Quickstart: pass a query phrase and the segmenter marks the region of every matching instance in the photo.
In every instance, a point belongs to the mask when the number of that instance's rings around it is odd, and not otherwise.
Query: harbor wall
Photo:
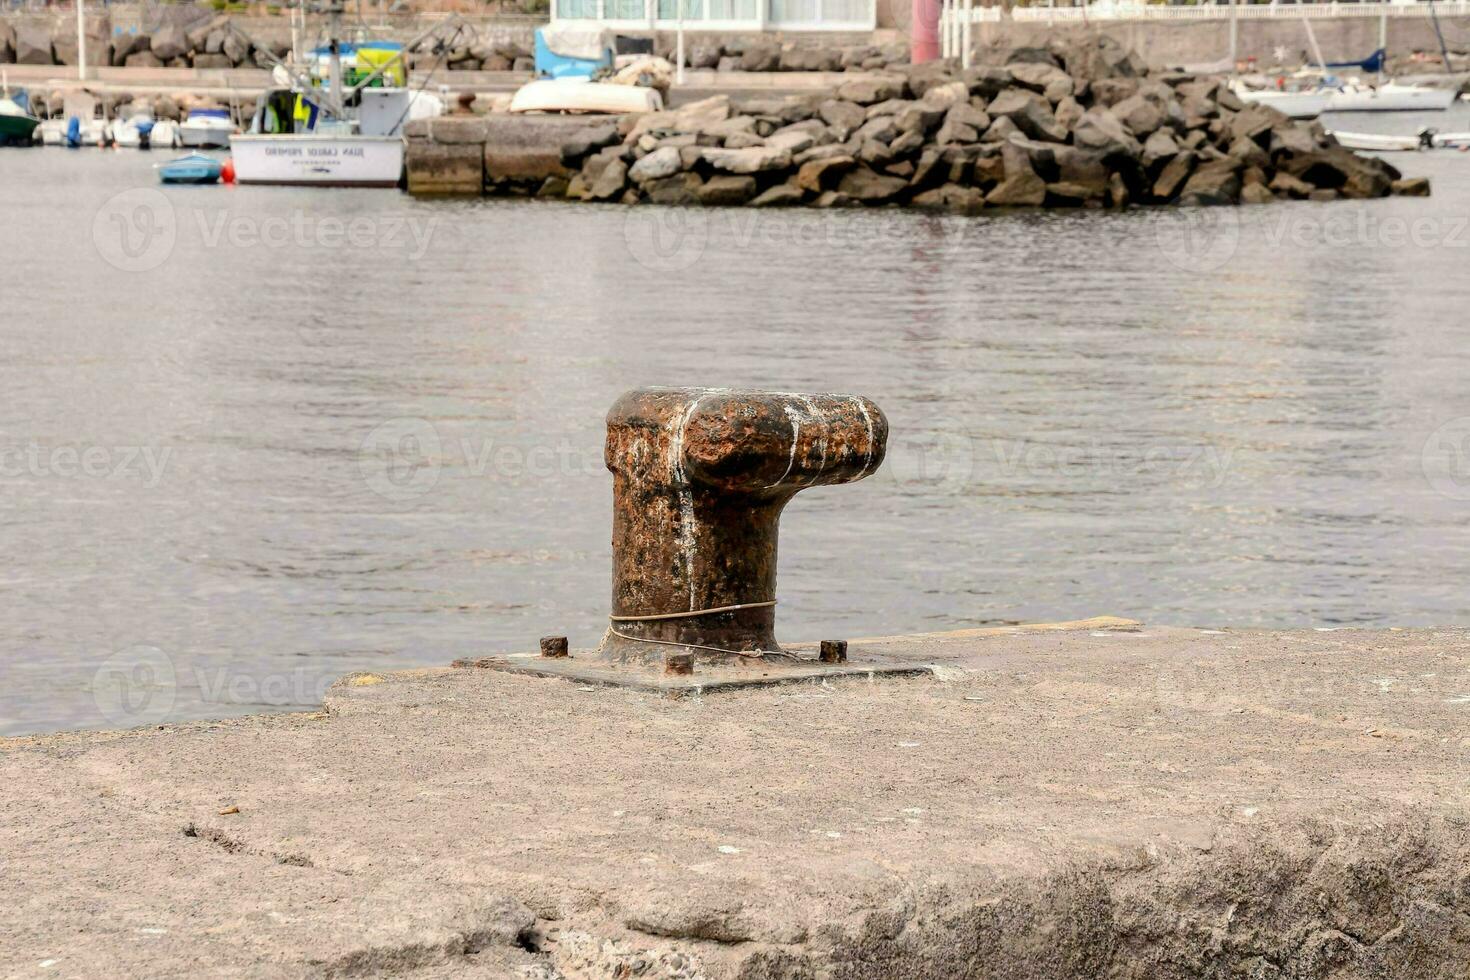
[[[777,71],[844,67],[844,49],[867,46],[884,50],[887,63],[908,47],[905,25],[888,26],[880,17],[880,29],[872,32],[769,32],[762,34],[686,30],[686,49],[695,68]],[[1162,21],[1095,21],[1086,26],[1027,21],[978,22],[972,30],[976,48],[1041,44],[1085,30],[1112,37],[1156,68],[1217,62],[1229,56],[1231,23],[1224,16],[1214,20]],[[1384,40],[1398,70],[1413,70],[1409,58],[1417,51],[1430,56],[1422,71],[1439,70],[1439,44],[1431,21],[1424,17],[1403,17],[1342,16],[1313,19],[1313,27],[1326,60],[1358,60],[1371,54]],[[502,70],[530,67],[516,59],[528,56],[539,19],[527,16],[470,19],[458,51],[439,67]],[[158,13],[144,14],[132,7],[114,7],[88,21],[95,44],[90,63],[122,66],[132,54],[136,65],[151,66],[158,49],[134,48],[133,41],[163,29]],[[1305,64],[1310,46],[1303,25],[1293,18],[1239,20],[1237,50],[1241,59],[1254,58],[1261,66]],[[18,39],[50,37],[51,54],[45,63],[33,58],[30,63],[75,64],[75,21],[68,13],[0,13],[0,63],[16,63]],[[219,50],[219,45],[206,45],[207,31],[191,49],[156,61],[177,68],[255,67],[257,61],[248,49]],[[240,17],[233,20],[261,46],[283,53],[291,47],[291,25],[286,17]],[[433,19],[419,14],[385,18],[379,26],[385,36],[405,42],[432,25]],[[1444,16],[1440,21],[1452,53],[1464,47],[1455,40],[1470,38],[1470,16]],[[828,54],[813,58],[743,58],[745,48],[771,47]],[[659,52],[671,55],[675,39],[671,32],[651,32]],[[207,26],[212,18],[206,14],[185,27]],[[426,68],[439,59],[425,56],[417,67]],[[859,59],[853,67],[878,68]],[[1470,55],[1457,68],[1470,68]]]
[[[1229,58],[1231,22],[1223,17],[1217,20],[1160,22],[1156,21],[1095,21],[1085,30],[1111,37],[1127,49],[1136,51],[1151,68],[1213,63]],[[1301,21],[1289,19],[1237,21],[1239,59],[1254,58],[1261,67],[1280,64],[1295,66],[1310,62],[1308,37]],[[1380,47],[1381,20],[1375,17],[1348,16],[1332,18],[1313,18],[1312,27],[1326,61],[1362,60]],[[1439,44],[1431,22],[1425,17],[1388,17],[1386,48],[1400,66],[1414,51],[1430,54],[1433,60],[1420,70],[1439,71]],[[1076,26],[1013,22],[975,24],[972,29],[976,47],[1044,45],[1053,39],[1082,31]],[[1470,17],[1441,17],[1441,23],[1452,54],[1458,48],[1454,38],[1470,38]],[[1470,68],[1470,58],[1452,66],[1461,72]],[[1278,49],[1285,52],[1286,58],[1278,57]]]

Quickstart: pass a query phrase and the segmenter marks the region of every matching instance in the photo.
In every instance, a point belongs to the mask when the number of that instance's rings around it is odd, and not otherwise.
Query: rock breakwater
[[[1318,123],[1295,121],[1268,107],[1243,103],[1220,78],[1172,74],[1152,76],[1134,59],[1105,59],[1094,45],[1067,50],[1029,49],[1011,52],[1007,64],[961,70],[953,64],[934,63],[852,80],[822,94],[734,103],[723,95],[670,111],[631,116],[586,132],[562,147],[561,172],[545,174],[537,184],[524,179],[486,180],[489,193],[532,193],[590,201],[667,204],[864,206],[897,204],[968,213],[991,207],[1119,207],[1135,204],[1226,205],[1293,199],[1375,198],[1395,193],[1427,194],[1427,181],[1405,181],[1392,165],[1342,148]]]

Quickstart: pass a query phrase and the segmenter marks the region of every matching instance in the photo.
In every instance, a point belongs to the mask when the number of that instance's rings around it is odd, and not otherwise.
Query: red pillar
[[[940,55],[939,35],[938,31],[941,8],[941,0],[912,0],[911,39],[911,61],[916,64],[938,59]]]

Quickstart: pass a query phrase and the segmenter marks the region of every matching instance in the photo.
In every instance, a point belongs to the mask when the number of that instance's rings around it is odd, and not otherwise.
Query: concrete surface
[[[1235,632],[1130,627],[1113,620],[1066,630],[1006,630],[852,642],[892,657],[941,665],[938,677],[769,689],[685,701],[473,669],[438,669],[346,678],[318,714],[0,741],[0,976],[819,977],[1334,977],[1466,977],[1470,972],[1470,639],[1464,630]]]

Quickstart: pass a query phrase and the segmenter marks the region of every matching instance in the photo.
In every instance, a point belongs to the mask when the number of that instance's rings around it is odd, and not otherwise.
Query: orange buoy
[[[234,184],[235,180],[235,171],[232,158],[227,158],[221,169],[221,179],[224,184]]]

